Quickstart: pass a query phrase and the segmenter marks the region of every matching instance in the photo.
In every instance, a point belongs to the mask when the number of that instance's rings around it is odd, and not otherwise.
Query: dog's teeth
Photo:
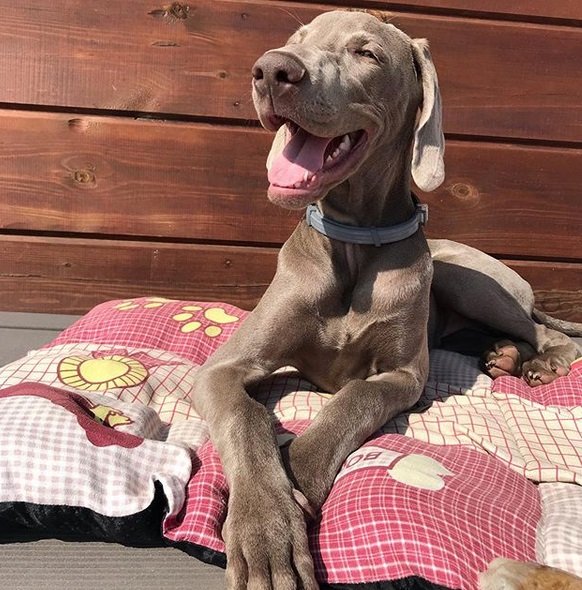
[[[332,153],[331,157],[332,159],[337,158],[337,157],[340,153],[341,150],[338,148]]]
[[[326,160],[326,163],[331,162],[333,159],[332,155],[329,155]]]
[[[339,149],[345,152],[349,151],[351,147],[351,141],[350,136],[346,134],[343,138],[339,146]]]
[[[308,182],[310,175],[310,173],[306,170],[304,173],[303,177],[303,181],[306,182]]]

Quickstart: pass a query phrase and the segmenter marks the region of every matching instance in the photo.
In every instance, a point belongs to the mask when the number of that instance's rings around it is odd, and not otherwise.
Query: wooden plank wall
[[[81,313],[107,298],[153,295],[227,301],[252,309],[274,273],[276,253],[299,217],[267,203],[264,161],[271,137],[258,127],[250,99],[250,68],[262,51],[282,44],[299,23],[338,6],[357,6],[391,11],[394,23],[411,35],[429,38],[439,74],[445,110],[447,180],[437,192],[421,196],[431,207],[428,235],[464,241],[507,261],[534,285],[540,306],[562,318],[582,320],[582,2],[567,0],[544,2],[525,0],[436,0],[304,2],[212,0],[167,3],[157,0],[94,1],[72,0],[0,0],[0,261],[0,310]]]

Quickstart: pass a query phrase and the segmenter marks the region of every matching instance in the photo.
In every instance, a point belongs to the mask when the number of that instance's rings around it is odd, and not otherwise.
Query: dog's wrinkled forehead
[[[357,11],[335,11],[320,14],[308,24],[303,26],[289,39],[288,44],[301,43],[308,40],[311,46],[315,46],[325,49],[336,50],[340,46],[347,46],[351,41],[363,45],[370,43],[377,44],[386,54],[401,57],[410,55],[411,39],[403,32],[391,24],[386,24],[376,17],[368,13]]]

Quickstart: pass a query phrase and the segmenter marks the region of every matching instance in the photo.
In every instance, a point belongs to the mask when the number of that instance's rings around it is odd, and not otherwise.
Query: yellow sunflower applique
[[[143,383],[148,378],[149,372],[139,360],[116,354],[97,357],[80,355],[66,357],[60,361],[57,370],[58,377],[61,382],[76,389],[87,391],[104,391],[108,389],[130,387]]]
[[[222,326],[240,321],[240,317],[228,314],[225,310],[219,307],[213,307],[205,309],[197,305],[184,305],[180,313],[173,316],[173,319],[181,324],[180,329],[182,333],[190,333],[204,327],[204,334],[210,338],[214,338],[220,335],[223,330]]]
[[[88,391],[104,391],[109,389],[133,387],[144,383],[149,377],[152,370],[159,366],[169,366],[182,364],[176,360],[161,360],[150,355],[145,352],[134,352],[130,355],[127,350],[121,348],[96,351],[86,355],[74,355],[63,358],[59,363],[57,369],[57,376],[62,383],[73,388]]]

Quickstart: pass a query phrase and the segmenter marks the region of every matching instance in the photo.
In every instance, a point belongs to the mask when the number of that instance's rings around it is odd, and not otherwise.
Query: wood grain
[[[579,185],[582,180],[582,150],[519,146],[495,143],[479,143],[451,141],[447,143],[446,162],[446,178],[444,184],[434,193],[422,195],[422,200],[429,202],[430,216],[426,234],[430,237],[447,237],[473,246],[499,257],[528,256],[534,258],[558,258],[582,261],[580,246],[582,242],[582,202]]]
[[[137,236],[234,243],[281,244],[290,234],[301,214],[272,206],[266,199],[266,174],[264,163],[271,136],[259,129],[103,117],[0,111],[0,228],[7,232],[19,231]],[[421,198],[431,206],[427,235],[459,240],[499,256],[580,260],[582,201],[579,190],[582,185],[582,150],[517,146],[501,144],[449,141],[446,148],[447,177],[442,189]]]
[[[21,112],[0,113],[0,132],[4,140],[0,144],[0,226],[9,230],[118,234],[229,241],[282,242],[295,224],[296,215],[292,217],[269,204],[265,197],[267,184],[264,163],[270,138],[261,130],[114,118],[82,117]]]
[[[0,103],[47,105],[245,119],[255,119],[250,97],[250,68],[264,50],[282,45],[294,28],[333,6],[293,2],[200,0],[195,3],[166,4],[152,0],[128,0],[122,3],[94,0],[89,10],[82,0],[25,0],[16,4],[0,0],[2,45]],[[420,15],[394,11],[394,22],[411,35],[430,38],[441,82],[445,108],[445,128],[448,133],[554,141],[580,142],[582,119],[582,28]]]
[[[536,305],[550,315],[571,321],[582,322],[582,264],[576,264],[553,262],[523,261],[511,261],[504,261],[535,287]]]
[[[7,311],[20,311],[75,314],[82,314],[95,305],[109,299],[143,296],[158,296],[209,301],[226,301],[247,309],[253,309],[275,273],[277,249],[133,242],[127,241],[0,236],[0,309]],[[573,321],[582,321],[582,264],[505,260],[508,264],[533,284],[540,308],[559,317]]]
[[[576,0],[553,0],[549,2],[545,0],[489,0],[485,2],[481,0],[404,0],[400,1],[364,0],[357,2],[350,0],[337,0],[334,4],[350,6],[357,4],[367,8],[373,8],[383,10],[415,8],[419,10],[436,10],[453,15],[480,16],[486,16],[490,18],[510,18],[514,20],[542,19],[546,21],[565,21],[572,24],[582,20],[582,4]],[[297,0],[309,4],[312,0]]]
[[[0,309],[7,311],[40,311],[50,313],[82,314],[98,302],[110,299],[149,295],[166,296],[205,300],[226,300],[248,310],[253,308],[273,277],[276,263],[276,250],[265,248],[167,244],[124,241],[6,236],[0,236]]]

